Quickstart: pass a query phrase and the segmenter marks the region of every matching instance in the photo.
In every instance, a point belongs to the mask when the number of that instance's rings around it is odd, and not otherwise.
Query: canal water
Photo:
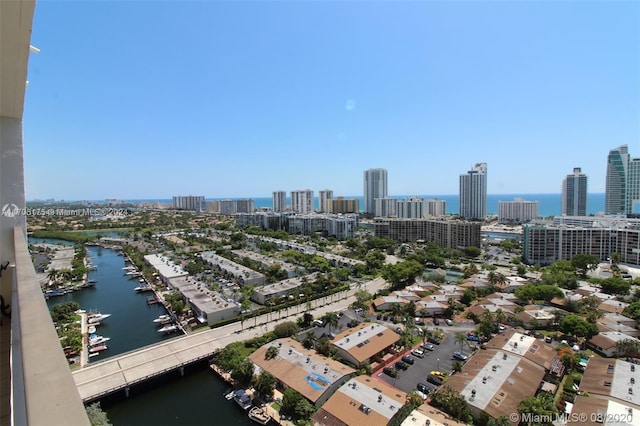
[[[132,388],[129,398],[125,398],[123,391],[101,401],[102,406],[113,426],[128,425],[134,426],[191,425],[253,425],[245,413],[235,403],[224,399],[223,393],[228,386],[203,363],[187,368],[183,377],[177,371],[151,382]],[[112,338],[108,343],[108,350],[95,357],[90,358],[91,363],[168,339],[175,338],[176,335],[164,335],[157,332],[158,327],[153,323],[153,319],[166,312],[162,305],[147,305],[146,298],[152,293],[137,293],[133,290],[139,283],[137,279],[130,280],[124,273],[125,258],[113,250],[89,245],[87,253],[91,262],[97,269],[90,272],[88,278],[98,281],[93,288],[88,288],[47,300],[48,306],[67,301],[76,301],[85,311],[94,310],[111,314],[97,329],[97,334]],[[60,241],[29,238],[29,243],[44,242],[56,244]]]

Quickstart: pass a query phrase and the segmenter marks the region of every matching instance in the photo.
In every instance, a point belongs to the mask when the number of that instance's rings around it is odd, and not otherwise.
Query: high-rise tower
[[[294,212],[302,214],[309,214],[314,212],[314,195],[312,190],[307,189],[303,190],[291,191],[291,207]]]
[[[324,189],[326,190],[320,190],[319,193],[319,212],[324,213],[328,213],[329,211],[328,201],[332,199],[333,199],[333,191],[328,189]]]
[[[282,190],[278,190],[280,191],[274,191],[272,196],[273,210],[275,212],[281,212],[285,211],[287,206],[286,203],[286,192]]]
[[[563,181],[562,190],[562,214],[570,216],[586,216],[587,207],[587,175],[581,172],[581,168],[577,167],[573,169],[573,174],[568,174]]]
[[[371,169],[364,171],[364,212],[374,214],[375,212],[375,198],[387,198],[387,169],[378,168],[376,169]]]
[[[627,192],[627,171],[629,162],[628,145],[624,145],[611,150],[608,155],[606,177],[605,200],[605,213],[610,214],[618,214],[627,213],[627,202],[626,198]]]
[[[487,213],[487,163],[476,163],[472,169],[465,174],[460,175],[460,184],[459,201],[460,217],[464,219],[475,220],[484,220]]]

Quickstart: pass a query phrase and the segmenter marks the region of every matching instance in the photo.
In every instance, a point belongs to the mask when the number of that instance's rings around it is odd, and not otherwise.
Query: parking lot
[[[455,332],[460,331],[466,332],[474,329],[475,325],[471,322],[461,323],[455,323],[451,326],[446,325],[442,321],[438,327],[447,335],[439,345],[434,345],[434,351],[424,350],[424,358],[411,355],[415,360],[413,365],[409,365],[408,370],[398,370],[398,377],[394,378],[384,373],[381,369],[375,374],[378,378],[407,393],[416,389],[417,382],[427,383],[427,377],[431,371],[436,370],[448,373],[452,371],[454,361],[452,357],[453,353],[460,350],[460,344],[455,342]],[[342,310],[338,327],[332,327],[330,331],[330,325],[318,326],[300,333],[299,338],[303,339],[309,330],[318,338],[324,334],[327,335],[331,332],[337,334],[349,327],[349,323],[361,322],[368,318],[373,322],[382,324],[394,330],[398,327],[405,328],[401,323],[395,324],[390,321],[377,320],[376,314],[362,314],[351,309]],[[431,330],[436,329],[430,319],[426,319],[427,329]],[[400,360],[403,355],[410,355],[409,351],[399,355],[389,366]],[[467,354],[472,353],[468,346],[464,344],[463,352]]]
[[[434,370],[446,372],[448,374],[452,371],[454,361],[452,358],[453,353],[460,350],[460,344],[455,342],[454,336],[456,331],[469,331],[473,329],[473,325],[467,324],[442,329],[446,334],[446,338],[438,345],[434,345],[434,351],[424,350],[424,358],[411,355],[414,360],[414,364],[408,366],[408,370],[398,370],[398,377],[394,378],[386,374],[381,370],[375,373],[378,378],[407,393],[416,390],[416,386],[418,382],[427,383],[427,376]],[[469,346],[463,345],[463,352],[467,354],[471,353]],[[400,360],[400,355],[396,360]],[[396,361],[395,361],[389,365],[393,365]]]

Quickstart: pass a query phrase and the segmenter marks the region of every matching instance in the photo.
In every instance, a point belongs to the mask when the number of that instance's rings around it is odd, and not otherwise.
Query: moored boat
[[[106,350],[108,349],[107,345],[101,344],[103,345],[92,346],[89,348],[89,352],[91,353],[95,353]]]
[[[171,325],[166,325],[158,330],[159,333],[171,333],[176,331],[179,329],[177,325],[173,324],[169,324]]]
[[[229,389],[227,389],[223,394],[224,398],[228,400],[231,400],[235,395],[235,389],[231,388]]]
[[[251,409],[252,403],[251,398],[246,392],[244,389],[239,389],[234,393],[233,400],[244,410],[249,410],[250,407]]]
[[[90,315],[88,319],[88,323],[91,324],[98,323],[111,316],[111,314],[105,314],[97,313],[99,314],[94,314]]]
[[[92,325],[88,327],[87,332],[90,334],[94,334],[96,331],[96,326],[94,325]]]
[[[89,336],[89,345],[92,346],[98,346],[103,344],[110,340],[110,338],[93,334]]]
[[[160,324],[164,324],[172,321],[172,320],[171,316],[167,314],[163,314],[152,321],[155,323]]]
[[[265,425],[271,420],[271,416],[267,412],[265,408],[256,406],[251,408],[248,415],[250,419],[260,424]]]

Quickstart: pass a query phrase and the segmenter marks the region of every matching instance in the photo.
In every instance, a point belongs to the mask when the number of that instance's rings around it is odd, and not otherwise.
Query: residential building
[[[340,196],[335,199],[331,199],[327,200],[328,213],[335,214],[356,213],[356,214],[360,212],[359,201],[358,199],[346,199]]]
[[[236,208],[236,213],[253,213],[255,210],[255,204],[253,199],[237,199],[239,200],[235,200]]]
[[[425,203],[424,210],[424,216],[433,216],[437,217],[438,216],[442,216],[446,214],[446,201],[437,199],[428,199],[423,203]]]
[[[498,222],[504,224],[518,224],[525,223],[537,218],[539,215],[539,201],[527,201],[520,198],[515,198],[514,201],[498,201]]]
[[[340,387],[327,401],[311,419],[314,424],[326,426],[349,426],[353,425],[386,426],[391,419],[406,402],[407,394],[381,380],[376,380],[368,376],[358,376],[352,378]]]
[[[434,407],[425,403],[413,410],[401,424],[401,426],[445,426],[443,425],[452,426],[467,426],[467,424],[459,421]]]
[[[425,214],[425,200],[419,197],[413,197],[398,201],[396,209],[398,218],[422,218]]]
[[[588,343],[588,346],[597,352],[609,358],[617,356],[617,352],[616,343],[626,340],[634,341],[638,344],[640,344],[640,340],[632,336],[619,331],[605,331],[599,333],[591,338]]]
[[[582,414],[583,418],[575,418],[568,424],[593,425],[613,424],[626,425],[637,424],[637,420],[640,416],[640,366],[620,359],[592,357],[588,362],[579,386],[579,394],[574,401],[573,412]]]
[[[398,200],[394,198],[390,198],[376,198],[374,201],[374,216],[379,217],[397,217],[397,204]]]
[[[459,214],[461,218],[469,220],[484,220],[487,214],[487,163],[475,163],[472,169],[465,174],[460,175],[459,184],[460,182],[459,201]]]
[[[584,253],[594,255],[602,260],[607,259],[611,253],[619,253],[623,264],[640,265],[640,220],[622,218],[618,216],[612,216],[590,217],[556,217],[553,222],[545,222],[531,223],[523,225],[523,261],[528,264],[536,264],[547,265],[561,259],[569,260],[576,254]]]
[[[605,214],[627,214],[627,203],[626,199],[627,191],[627,171],[630,158],[627,145],[623,145],[611,150],[608,155],[607,164],[605,190]]]
[[[269,372],[277,379],[277,388],[282,391],[288,388],[294,389],[314,404],[321,405],[354,373],[354,369],[337,361],[319,354],[314,349],[306,349],[298,341],[288,338],[276,340],[262,346],[250,355],[249,359],[261,370]],[[277,348],[277,354],[273,358],[267,355],[268,348]]]
[[[588,179],[586,174],[582,173],[581,168],[577,167],[573,169],[573,174],[567,175],[563,181],[562,190],[562,207],[561,209],[562,215],[573,216],[586,216],[587,206],[587,187]]]
[[[150,255],[145,255],[144,260],[157,271],[159,280],[160,279],[163,284],[170,284],[170,280],[175,278],[190,275],[181,266],[176,264],[166,256],[161,254],[152,254]]]
[[[307,189],[305,190],[301,190],[291,191],[291,208],[293,212],[303,214],[309,214],[314,212],[314,195],[312,190]]]
[[[364,170],[364,212],[370,214],[376,214],[375,206],[375,199],[382,198],[387,198],[388,196],[387,169],[379,168]]]
[[[329,208],[329,200],[333,200],[333,191],[328,189],[324,189],[326,190],[320,190],[319,193],[319,209],[318,209],[320,213],[330,213]]]
[[[479,222],[470,222],[458,220],[436,219],[437,218],[425,219],[408,219],[386,218],[376,218],[374,221],[374,235],[377,237],[386,237],[400,243],[421,241],[424,242],[434,242],[444,248],[464,248],[472,246],[477,247],[481,247],[481,226]]]
[[[232,250],[232,253],[241,259],[245,258],[258,263],[265,269],[275,266],[287,274],[287,278],[291,278],[298,275],[302,274],[305,269],[301,266],[295,265],[278,258],[267,256],[255,251],[240,249],[236,250]]]
[[[281,190],[277,191],[274,191],[272,197],[272,202],[273,212],[283,212],[287,209],[286,196],[286,192]]]
[[[241,312],[239,303],[227,300],[220,294],[214,291],[209,290],[207,284],[202,282],[191,276],[181,276],[169,279],[170,286],[181,294],[187,305],[190,306],[199,322],[208,325],[212,325],[220,321],[238,316]]]
[[[172,208],[182,210],[188,210],[193,211],[200,212],[204,211],[204,196],[194,196],[191,195],[187,196],[173,196]]]
[[[389,349],[401,338],[398,334],[384,326],[380,324],[364,322],[355,327],[347,329],[336,336],[331,344],[338,352],[338,355],[346,362],[358,368],[389,351]]]
[[[446,383],[462,395],[469,405],[476,420],[480,418],[482,412],[496,418],[518,412],[518,405],[524,398],[536,395],[545,376],[548,373],[561,377],[565,368],[552,346],[529,336],[509,330],[495,337],[486,343],[486,350],[476,351],[464,365],[461,372],[450,377]]]
[[[241,285],[264,285],[266,281],[265,275],[223,257],[212,252],[204,252],[199,255],[203,260],[226,276],[231,277],[235,281]]]
[[[296,290],[306,282],[311,282],[317,278],[317,272],[303,277],[296,277],[287,279],[270,284],[266,284],[255,288],[251,295],[251,299],[257,303],[263,305],[272,304],[276,304],[279,300],[287,298],[300,298],[300,292]]]

